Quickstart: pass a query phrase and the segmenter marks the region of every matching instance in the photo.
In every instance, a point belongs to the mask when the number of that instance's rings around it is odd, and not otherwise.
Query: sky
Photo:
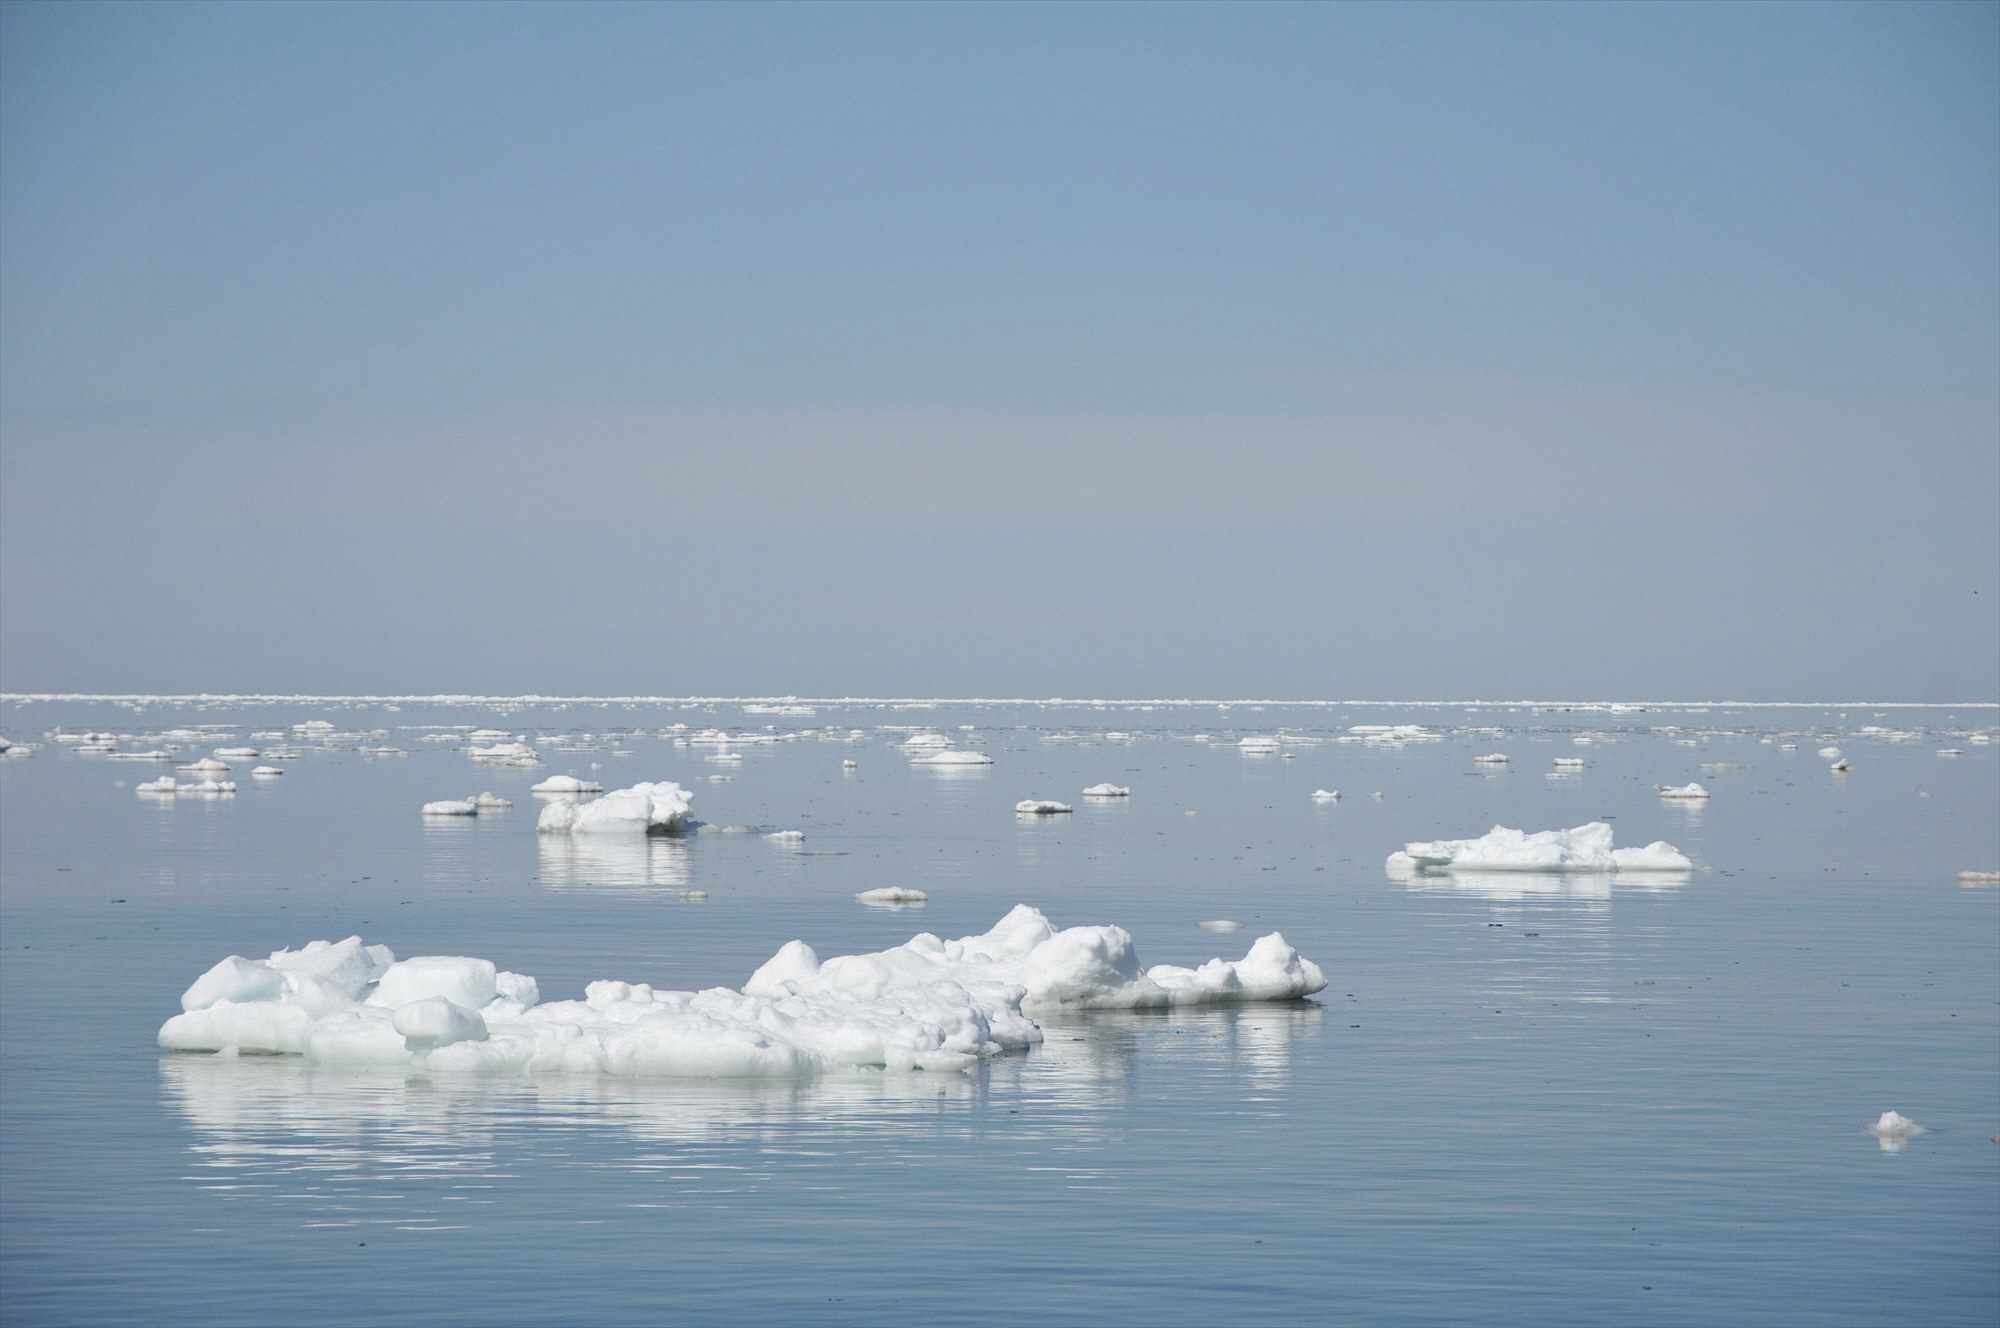
[[[0,689],[15,691],[1159,697],[1994,700],[2000,678],[2000,4],[1618,5],[43,4],[0,4]]]

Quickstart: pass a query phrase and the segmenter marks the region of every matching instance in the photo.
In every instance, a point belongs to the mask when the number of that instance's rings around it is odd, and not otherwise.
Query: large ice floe
[[[1670,844],[1658,840],[1642,848],[1614,849],[1612,826],[1600,821],[1569,829],[1529,833],[1499,825],[1477,839],[1412,842],[1387,858],[1386,868],[1393,874],[1433,871],[1617,872],[1689,871],[1693,863]]]
[[[948,941],[926,933],[882,952],[820,959],[804,941],[788,941],[739,990],[665,991],[622,981],[593,981],[581,1001],[541,1002],[536,981],[477,958],[428,956],[396,961],[390,949],[354,937],[275,952],[266,960],[228,956],[194,981],[158,1034],[166,1050],[303,1055],[308,1061],[335,1066],[392,1066],[491,1074],[594,1073],[650,1077],[796,1076],[843,1069],[964,1070],[983,1058],[1041,1042],[1033,1012],[1068,1008],[1137,1009],[1296,999],[1324,989],[1326,977],[1275,932],[1258,939],[1240,961],[1211,960],[1197,968],[1141,965],[1131,935],[1115,925],[1058,929],[1038,910],[1019,904],[986,933]]]
[[[689,825],[692,795],[677,783],[663,781],[637,784],[607,793],[590,801],[556,801],[544,806],[536,827],[543,833],[594,833],[677,834]]]

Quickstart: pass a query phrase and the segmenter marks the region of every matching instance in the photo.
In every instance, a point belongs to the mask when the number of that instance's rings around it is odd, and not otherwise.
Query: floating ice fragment
[[[1490,753],[1473,758],[1476,764],[1508,764],[1511,758],[1507,754],[1501,753]]]
[[[1965,870],[1958,873],[1957,879],[1962,884],[2000,884],[2000,871]]]
[[[1122,798],[1130,796],[1130,788],[1105,782],[1082,789],[1082,796],[1094,798]]]
[[[203,758],[194,762],[175,767],[180,771],[205,774],[221,773],[229,771],[232,767],[226,763],[212,758]]]
[[[1833,746],[1820,748],[1817,754],[1821,759],[1834,760],[1840,758],[1842,754],[1840,748]]]
[[[1342,794],[1337,790],[1318,789],[1311,795],[1314,802],[1334,802],[1340,800]]]
[[[1393,875],[1427,871],[1580,871],[1585,872],[1688,871],[1693,863],[1671,845],[1659,840],[1642,848],[1614,849],[1612,828],[1607,823],[1597,822],[1570,829],[1527,833],[1499,825],[1478,839],[1413,842],[1387,859],[1386,867]]]
[[[476,816],[480,808],[472,799],[452,799],[430,802],[422,805],[421,814],[428,817],[445,817],[449,816],[464,817]]]
[[[766,839],[775,842],[790,844],[803,843],[806,837],[803,831],[794,829],[771,832],[764,835]]]
[[[509,808],[513,805],[511,801],[487,791],[479,794],[469,800],[479,810],[496,810]]]
[[[259,750],[251,747],[230,747],[216,749],[214,756],[241,759],[256,759],[260,754]]]
[[[531,786],[530,792],[536,794],[567,794],[578,795],[599,793],[603,791],[602,785],[592,781],[588,781],[567,775],[555,775]]]
[[[1584,767],[1585,763],[1584,758],[1568,757],[1558,757],[1553,760],[1554,767],[1565,769],[1576,769]]]
[[[876,905],[915,905],[927,902],[928,896],[924,891],[901,887],[879,887],[855,893],[854,899],[865,904]]]
[[[1275,933],[1262,937],[1236,962],[1213,959],[1197,968],[1141,966],[1130,934],[1114,926],[1057,929],[1039,911],[1019,905],[986,933],[950,941],[926,934],[886,951],[821,960],[804,942],[788,942],[738,990],[660,991],[644,984],[604,981],[589,983],[583,1000],[542,1004],[535,983],[479,959],[431,956],[396,962],[387,951],[352,938],[333,947],[322,942],[260,962],[233,957],[202,976],[159,1032],[163,1049],[292,1053],[318,1064],[500,1074],[572,1073],[638,1076],[795,1076],[836,1069],[965,1070],[986,1057],[1042,1041],[1028,1010],[1069,1007],[1129,1009],[1295,999],[1324,989],[1325,975]]]
[[[1926,1128],[1892,1110],[1882,1112],[1878,1120],[1866,1127],[1867,1132],[1877,1138],[1883,1150],[1889,1152],[1899,1152],[1910,1139],[1927,1132]]]
[[[1238,745],[1241,752],[1246,755],[1259,755],[1277,752],[1281,746],[1278,738],[1269,736],[1252,736],[1242,737]]]
[[[993,764],[992,758],[980,752],[953,750],[943,750],[927,756],[913,758],[911,764],[938,768],[984,766]]]
[[[674,782],[642,783],[610,792],[591,802],[554,801],[542,809],[537,826],[541,833],[568,833],[609,832],[671,834],[682,830],[691,812],[691,794]]]
[[[1664,799],[1693,800],[1705,800],[1711,796],[1707,790],[1696,781],[1683,786],[1660,786],[1657,795]]]
[[[143,782],[135,786],[135,792],[141,794],[180,795],[233,794],[238,790],[234,781],[220,781],[209,779],[184,782],[177,782],[173,776],[164,776],[156,780]]]
[[[842,770],[853,770],[858,768],[858,762],[852,759],[842,759]]]
[[[1071,805],[1049,800],[1026,799],[1017,803],[1014,810],[1019,814],[1030,815],[1051,815],[1072,813],[1074,809]]]
[[[1830,769],[1835,772],[1840,773],[1847,773],[1852,769],[1851,761],[1843,757],[1833,763]]]
[[[468,748],[468,755],[475,761],[487,764],[517,766],[530,766],[539,764],[541,759],[538,753],[526,744],[518,742],[505,742],[483,747],[475,746]]]
[[[1234,932],[1240,930],[1243,924],[1235,920],[1218,919],[1200,921],[1197,925],[1202,929],[1214,932]]]
[[[266,765],[260,765],[252,770],[252,776],[260,778],[269,778],[282,776],[285,772],[282,768]]]

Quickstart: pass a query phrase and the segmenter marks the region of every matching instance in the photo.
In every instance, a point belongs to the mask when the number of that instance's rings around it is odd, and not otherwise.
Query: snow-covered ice
[[[1584,758],[1568,757],[1557,757],[1552,760],[1555,767],[1563,769],[1576,769],[1584,767],[1585,763]]]
[[[1529,833],[1501,826],[1476,839],[1413,842],[1387,859],[1386,867],[1392,874],[1438,870],[1511,871],[1688,871],[1693,863],[1670,844],[1658,840],[1642,848],[1614,849],[1611,825],[1595,821],[1577,828]]]
[[[555,775],[531,786],[530,792],[536,794],[552,794],[579,795],[599,793],[603,791],[602,784],[567,775]]]
[[[911,764],[939,768],[984,766],[994,764],[992,758],[980,752],[956,750],[941,750],[929,755],[912,758]]]
[[[421,814],[428,817],[453,816],[469,817],[478,815],[479,807],[473,799],[448,799],[429,802],[422,805]]]
[[[254,777],[263,778],[281,777],[285,773],[282,768],[266,765],[261,765],[254,768],[251,773]]]
[[[135,786],[135,792],[141,794],[186,795],[233,794],[238,790],[234,781],[207,779],[179,782],[170,774],[151,781],[143,782]]]
[[[766,833],[763,837],[768,840],[775,842],[792,844],[805,842],[806,837],[803,831],[794,829]]]
[[[1965,870],[1958,873],[1957,879],[1962,884],[2000,884],[2000,871]]]
[[[484,746],[473,746],[468,749],[468,755],[475,761],[487,764],[517,766],[530,766],[540,764],[541,759],[538,753],[526,744],[518,742],[505,742]]]
[[[1338,790],[1316,789],[1312,795],[1313,802],[1334,802],[1340,800],[1341,795]]]
[[[512,804],[511,800],[500,797],[489,791],[484,791],[469,800],[480,810],[498,810],[511,808]]]
[[[1087,787],[1081,791],[1083,796],[1093,798],[1124,798],[1130,795],[1130,788],[1105,782]]]
[[[166,1050],[296,1054],[323,1065],[421,1068],[427,1072],[504,1074],[575,1073],[659,1077],[788,1077],[846,1068],[951,1071],[1043,1039],[1030,1011],[1066,1008],[1137,1009],[1296,999],[1324,989],[1325,976],[1275,933],[1259,938],[1240,961],[1211,960],[1197,968],[1141,965],[1131,935],[1115,925],[1057,929],[1043,913],[1021,904],[986,933],[948,941],[926,933],[885,951],[821,960],[804,941],[787,942],[739,990],[661,991],[639,982],[593,981],[581,1001],[541,1002],[536,982],[482,959],[432,955],[396,962],[392,952],[354,937],[252,960],[231,955],[197,978],[158,1035]]]
[[[1051,815],[1073,813],[1073,807],[1068,804],[1050,800],[1027,799],[1016,803],[1015,810],[1018,814],[1031,815]]]
[[[1511,759],[1506,753],[1487,753],[1473,758],[1476,764],[1509,764]]]
[[[1691,782],[1683,786],[1659,786],[1658,796],[1665,799],[1700,800],[1708,799],[1711,795],[1699,782]]]
[[[641,783],[613,791],[589,802],[558,801],[543,807],[537,826],[541,833],[584,833],[607,832],[669,834],[678,832],[685,827],[691,812],[692,794],[674,782]]]
[[[862,903],[881,906],[922,904],[928,901],[928,895],[920,890],[901,887],[878,887],[856,893],[854,898]]]
[[[1893,1110],[1882,1112],[1877,1121],[1865,1127],[1867,1132],[1877,1138],[1883,1150],[1889,1152],[1898,1152],[1910,1139],[1928,1132],[1923,1126]]]

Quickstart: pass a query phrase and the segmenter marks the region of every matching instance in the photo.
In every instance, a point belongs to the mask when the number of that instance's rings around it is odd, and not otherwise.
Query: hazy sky
[[[0,5],[0,686],[10,690],[227,690],[1374,697],[1472,696],[1994,699],[2000,685],[2000,6],[1988,3],[1607,5],[41,5]]]

